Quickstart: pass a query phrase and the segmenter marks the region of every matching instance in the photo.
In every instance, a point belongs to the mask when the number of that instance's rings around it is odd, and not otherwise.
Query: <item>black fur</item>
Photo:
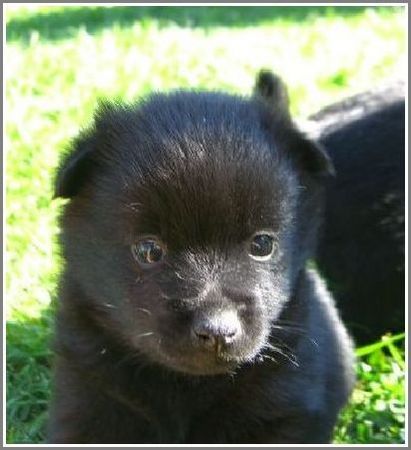
[[[313,117],[319,129],[320,141],[327,149],[336,168],[337,176],[330,184],[327,196],[323,235],[319,243],[318,264],[326,279],[331,282],[344,320],[359,344],[375,341],[388,332],[399,332],[405,330],[405,244],[404,240],[405,206],[405,113],[404,88],[401,83],[391,87],[362,94],[328,107]]]
[[[58,443],[290,443],[329,442],[338,412],[346,401],[353,384],[351,344],[330,297],[317,274],[305,266],[314,253],[317,229],[322,210],[324,177],[333,170],[327,155],[298,131],[288,117],[287,104],[275,94],[276,77],[265,74],[258,80],[253,98],[243,98],[217,93],[178,92],[166,95],[154,95],[134,106],[102,105],[96,114],[94,125],[74,141],[72,151],[61,165],[56,184],[56,195],[70,198],[61,218],[61,242],[66,265],[61,282],[56,334],[55,390],[50,423],[49,442]],[[148,268],[134,260],[131,247],[144,236],[155,236],[167,247],[164,260]],[[249,256],[249,244],[257,232],[270,233],[274,240],[274,252],[268,260],[258,261]],[[209,339],[209,329],[228,336],[234,325],[236,332],[233,340]],[[207,335],[196,332],[199,322]]]

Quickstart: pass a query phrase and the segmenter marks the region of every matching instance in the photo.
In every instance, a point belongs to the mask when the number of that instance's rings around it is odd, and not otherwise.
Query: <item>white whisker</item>
[[[148,333],[143,333],[136,336],[136,340],[138,338],[149,336],[154,334],[154,332],[146,332]]]
[[[104,303],[104,306],[108,308],[116,309],[118,307],[109,303]]]
[[[145,308],[139,308],[141,307],[137,308],[138,311],[142,311],[142,312],[146,313],[146,314],[151,316],[152,314],[150,310],[149,312],[149,310]]]

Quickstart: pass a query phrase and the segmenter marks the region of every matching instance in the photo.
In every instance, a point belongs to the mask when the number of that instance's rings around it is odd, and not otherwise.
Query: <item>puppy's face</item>
[[[262,349],[268,338],[271,323],[278,317],[289,295],[293,219],[296,199],[295,180],[291,173],[281,173],[274,163],[258,164],[257,160],[244,162],[239,166],[220,157],[215,165],[215,156],[197,158],[193,166],[193,159],[168,173],[162,172],[134,186],[130,183],[126,203],[127,226],[129,239],[126,246],[131,272],[126,296],[131,307],[128,325],[134,345],[159,361],[176,369],[199,374],[225,371],[243,362],[252,360]],[[223,147],[212,151],[223,152]]]
[[[296,274],[303,264],[309,243],[298,225],[303,207],[300,190],[302,179],[286,148],[296,143],[281,135],[277,142],[266,126],[269,115],[259,101],[247,101],[223,95],[178,93],[173,96],[157,96],[137,108],[124,109],[114,108],[101,111],[94,129],[76,143],[77,150],[64,164],[59,181],[60,195],[72,197],[63,216],[63,242],[68,272],[94,313],[95,320],[117,339],[123,341],[132,352],[145,355],[149,360],[192,375],[224,373],[259,356],[267,344],[274,324],[287,306]]]

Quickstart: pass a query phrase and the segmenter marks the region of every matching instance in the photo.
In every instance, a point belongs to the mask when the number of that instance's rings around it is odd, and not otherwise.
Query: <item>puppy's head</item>
[[[135,106],[101,105],[96,114],[94,125],[74,142],[72,150],[61,166],[56,183],[56,195],[70,199],[62,216],[62,242],[67,265],[67,276],[81,294],[79,299],[90,307],[97,322],[117,339],[121,339],[130,350],[144,355],[153,362],[190,374],[212,374],[226,372],[243,363],[252,361],[267,344],[275,323],[288,307],[297,275],[312,252],[320,206],[321,178],[332,170],[325,154],[296,130],[289,117],[285,91],[279,79],[264,71],[258,79],[253,97],[248,99],[216,93],[178,92],[166,95],[154,95]]]

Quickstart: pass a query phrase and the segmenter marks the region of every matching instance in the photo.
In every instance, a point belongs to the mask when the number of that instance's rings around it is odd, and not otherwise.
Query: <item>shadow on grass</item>
[[[12,19],[6,24],[7,41],[15,41],[28,42],[33,31],[39,33],[41,39],[52,40],[68,38],[74,36],[81,27],[91,34],[116,25],[122,27],[128,27],[137,22],[144,23],[155,21],[161,26],[175,25],[194,28],[207,28],[219,26],[230,27],[241,27],[252,26],[264,22],[271,22],[279,20],[284,20],[296,22],[306,21],[319,16],[351,16],[359,14],[369,7],[365,6],[352,7],[348,6],[326,6],[292,7],[288,6],[276,7],[158,7],[117,6],[115,7],[68,7],[63,10],[39,12],[28,17]]]
[[[52,354],[51,350],[52,318],[51,309],[45,311],[40,318],[11,321],[6,324],[6,334],[7,338],[6,351],[7,397],[6,407],[7,429],[7,443],[37,443],[44,442],[47,413],[50,390],[50,378]]]

